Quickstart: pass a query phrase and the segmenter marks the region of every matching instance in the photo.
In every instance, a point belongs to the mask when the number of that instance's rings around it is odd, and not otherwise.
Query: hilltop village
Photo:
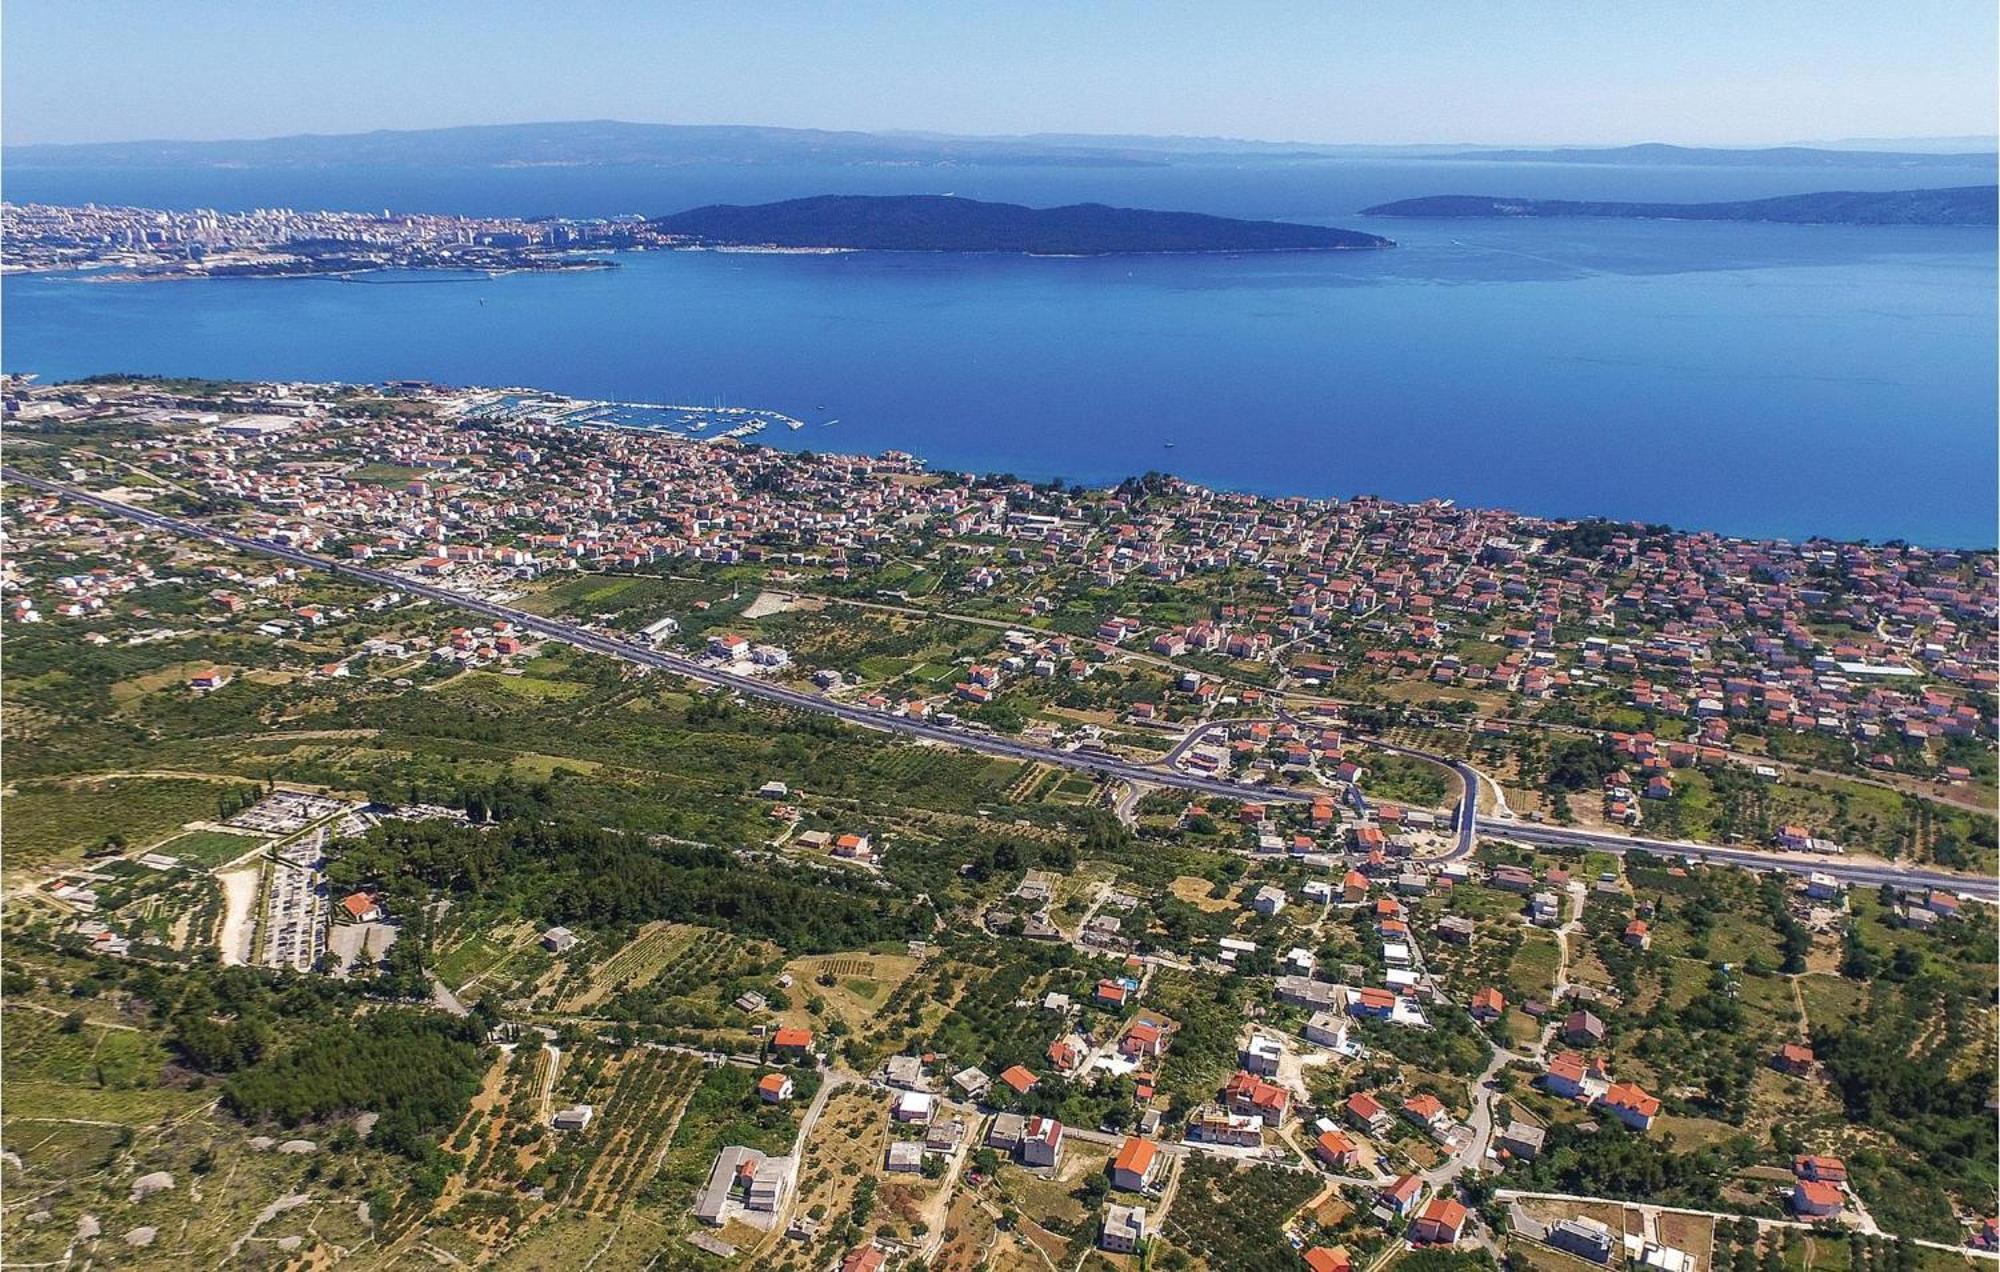
[[[931,470],[916,457],[809,454],[574,413],[529,390],[8,377],[1,583],[8,659],[8,1219],[16,1256],[555,1266],[591,1249],[602,1266],[878,1267],[1545,1268],[1963,1267],[1994,1248],[1995,554],[1901,544],[1791,543],[1433,504],[1256,498],[1147,473],[1105,491]]]

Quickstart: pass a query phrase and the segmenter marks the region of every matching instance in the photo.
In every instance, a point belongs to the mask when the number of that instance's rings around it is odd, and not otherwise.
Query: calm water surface
[[[115,370],[224,376],[536,385],[588,397],[769,406],[812,421],[759,439],[790,448],[915,451],[939,466],[1103,483],[1155,467],[1221,486],[1274,493],[1446,498],[1555,514],[1602,513],[1756,535],[1834,535],[1988,547],[1995,541],[1996,273],[1992,231],[1596,221],[1371,223],[1350,213],[1361,203],[1442,189],[1656,198],[1660,174],[1477,168],[1474,178],[1353,165],[1344,185],[1264,172],[1182,175],[1174,189],[1127,189],[1170,180],[1159,172],[971,175],[958,192],[1054,203],[1111,180],[1110,201],[1327,220],[1392,235],[1402,246],[1376,253],[1050,260],[979,256],[636,253],[611,272],[374,284],[272,279],[116,286],[52,276],[10,278],[4,288],[4,366],[55,378]],[[239,197],[309,206],[400,206],[472,211],[586,211],[525,202],[596,198],[595,210],[806,193],[811,175],[714,174],[692,189],[597,188],[606,178],[430,177],[425,201],[379,197],[405,187],[382,175],[316,176],[313,190],[267,188],[275,174],[228,177]],[[188,190],[217,190],[214,173],[50,186],[9,174],[9,197],[191,204]],[[1696,197],[1739,197],[1826,185],[1827,174],[1698,173]]]

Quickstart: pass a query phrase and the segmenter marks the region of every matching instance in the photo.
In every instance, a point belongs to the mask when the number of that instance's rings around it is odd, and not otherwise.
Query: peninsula
[[[1342,250],[1393,247],[1393,240],[1357,231],[1283,222],[1243,220],[1193,213],[1121,208],[1092,203],[1041,209],[946,196],[850,196],[828,195],[756,205],[711,205],[652,220],[651,229],[703,246],[1093,255],[1103,254]]]
[[[1550,200],[1479,195],[1437,195],[1395,201],[1366,208],[1364,215],[1410,218],[1605,218],[1767,222],[1801,224],[1988,226],[1996,224],[1996,187],[1990,185],[1902,191],[1843,191],[1810,193],[1732,202],[1688,203]]]

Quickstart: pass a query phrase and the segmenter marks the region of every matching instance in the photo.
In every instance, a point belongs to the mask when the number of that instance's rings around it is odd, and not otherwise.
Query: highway
[[[1037,746],[997,736],[904,717],[794,689],[753,676],[732,672],[564,621],[541,616],[385,570],[330,560],[287,545],[245,536],[127,504],[70,486],[0,467],[3,478],[171,534],[198,539],[359,580],[387,589],[427,598],[490,619],[506,621],[527,632],[615,658],[738,691],[745,695],[800,710],[832,715],[856,725],[1017,760],[1041,762],[1118,778],[1246,801],[1309,803],[1325,794],[1202,777],[1159,765]]]
[[[1307,803],[1328,797],[1325,791],[1243,783],[1182,772],[1171,763],[1208,729],[1242,721],[1212,722],[1173,747],[1166,762],[1152,764],[1038,746],[1002,737],[899,716],[729,671],[564,621],[541,616],[385,570],[329,560],[290,546],[245,536],[127,504],[64,484],[0,467],[0,477],[173,535],[200,539],[419,596],[613,658],[664,671],[794,709],[831,715],[862,727],[1017,760],[1045,763],[1120,779],[1246,801]],[[1878,886],[1884,883],[1939,888],[1988,902],[2000,901],[2000,880],[1883,862],[1827,860],[1817,857],[1644,838],[1513,820],[1488,822],[1484,829],[1489,836],[1548,846],[1623,853],[1637,849],[1665,856],[1684,856],[1760,870],[1776,869],[1796,874],[1823,873],[1852,885]],[[1481,775],[1462,760],[1367,738],[1367,745],[1440,764],[1455,771],[1463,783],[1455,846],[1441,860],[1461,859],[1473,852],[1481,827],[1476,808]]]
[[[1852,885],[1926,887],[1950,891],[1990,902],[2000,901],[2000,880],[1883,862],[1827,860],[1758,850],[1736,849],[1683,841],[1661,840],[1518,821],[1501,823],[1487,822],[1486,834],[1491,837],[1552,846],[1577,847],[1621,854],[1639,849],[1663,857],[1687,857],[1758,870],[1778,869],[1797,874],[1822,873]]]

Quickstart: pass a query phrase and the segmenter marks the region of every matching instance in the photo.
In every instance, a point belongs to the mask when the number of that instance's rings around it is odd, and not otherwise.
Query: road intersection
[[[1141,762],[1098,752],[1038,745],[993,734],[900,715],[784,685],[655,648],[567,620],[542,616],[392,571],[325,558],[298,548],[162,513],[8,468],[0,468],[5,479],[169,534],[203,540],[422,597],[599,654],[711,684],[792,709],[834,716],[857,726],[992,755],[1085,771],[1103,778],[1255,802],[1305,803],[1327,798],[1322,790],[1242,782],[1183,771],[1174,762],[1201,734],[1223,722],[1208,722],[1176,744],[1160,762]],[[1481,834],[1544,846],[1623,853],[1636,850],[1693,858],[1760,870],[1775,869],[1797,874],[1823,873],[1850,884],[1877,886],[1885,883],[1943,889],[1988,902],[2000,901],[2000,880],[1885,862],[1857,861],[1642,838],[1504,818],[1482,824],[1477,806],[1483,776],[1463,760],[1368,738],[1368,745],[1445,766],[1459,777],[1462,789],[1453,847],[1441,860],[1468,857]]]

